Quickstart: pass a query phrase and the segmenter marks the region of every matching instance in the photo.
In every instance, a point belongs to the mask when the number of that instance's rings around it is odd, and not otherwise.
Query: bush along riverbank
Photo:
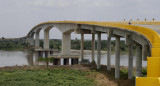
[[[114,69],[113,67],[111,71],[107,71],[106,68],[106,66],[101,66],[101,68],[100,70],[96,70],[96,66],[90,65],[75,65],[71,66],[49,66],[48,68],[45,66],[20,66],[8,67],[4,67],[0,68],[0,86],[135,86],[135,80],[134,78],[130,80],[127,79],[128,72],[127,69],[121,69],[120,77],[122,78],[118,79],[115,79],[114,76]],[[146,73],[145,68],[143,71],[143,74],[145,77]]]

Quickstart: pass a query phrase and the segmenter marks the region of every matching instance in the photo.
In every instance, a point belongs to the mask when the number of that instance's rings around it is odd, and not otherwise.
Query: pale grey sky
[[[160,21],[160,0],[0,0],[0,37],[21,37],[26,35],[32,27],[42,22],[51,21],[71,20],[76,21],[123,21],[125,17],[126,20],[132,19],[134,20],[138,19],[143,20],[147,17],[147,20],[152,20],[152,18],[155,18],[155,20]],[[55,29],[54,31],[54,28],[51,32],[51,38],[61,38],[61,35],[59,31]],[[90,36],[86,36],[86,38],[91,38]],[[53,32],[57,32],[54,35]],[[74,38],[77,35],[73,35]],[[41,36],[43,35],[42,33]]]

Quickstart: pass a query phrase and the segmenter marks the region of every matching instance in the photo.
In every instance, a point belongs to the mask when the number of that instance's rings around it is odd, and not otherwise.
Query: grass
[[[75,70],[71,69],[70,70],[62,68],[57,68],[55,69],[29,69],[23,70],[25,69],[11,70],[1,70],[0,73],[0,86],[96,86],[96,81],[92,78],[86,76],[90,73],[86,71]]]

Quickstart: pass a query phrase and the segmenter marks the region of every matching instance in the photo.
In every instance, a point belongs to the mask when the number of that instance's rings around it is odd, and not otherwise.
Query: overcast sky
[[[76,21],[123,21],[125,17],[126,20],[132,19],[134,20],[138,19],[143,20],[147,17],[147,20],[152,20],[152,18],[155,18],[155,20],[160,21],[160,0],[0,0],[0,37],[21,37],[26,35],[32,27],[42,22],[51,21],[71,20]],[[54,31],[54,28],[51,32],[51,38],[61,38],[60,32],[59,31],[55,29]],[[91,38],[90,36],[86,36],[86,38]],[[41,35],[42,37],[43,33],[41,30]],[[53,32],[57,32],[54,35]],[[73,35],[73,37],[76,37],[76,35]]]

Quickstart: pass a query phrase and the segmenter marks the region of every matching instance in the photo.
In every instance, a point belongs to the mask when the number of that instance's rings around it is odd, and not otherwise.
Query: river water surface
[[[19,65],[17,66],[28,65],[39,65],[40,63],[38,61],[38,55],[32,52],[26,51],[2,51],[1,49],[0,54],[0,67],[8,66],[12,66]],[[124,54],[120,56],[120,65],[123,66],[128,66],[128,54]],[[106,65],[107,63],[107,54],[102,54],[101,57],[101,64]],[[112,54],[111,57],[111,65],[115,65],[115,54]],[[85,58],[90,60],[91,62],[91,54],[85,54],[84,57]],[[147,65],[147,61],[142,61],[143,68],[144,67],[148,66]],[[135,62],[136,60],[134,55],[134,59],[133,64],[135,67]],[[96,56],[97,56],[95,53],[95,62],[96,60]]]

